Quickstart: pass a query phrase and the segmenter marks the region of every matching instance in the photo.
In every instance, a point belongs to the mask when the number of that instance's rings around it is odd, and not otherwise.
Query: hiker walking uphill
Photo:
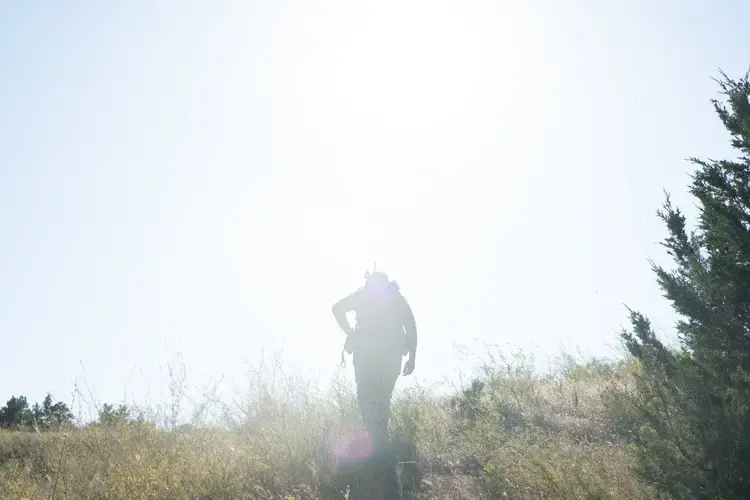
[[[345,350],[353,355],[358,400],[365,427],[371,438],[376,452],[383,451],[388,444],[388,422],[390,414],[390,400],[399,374],[410,375],[415,367],[417,340],[416,324],[409,304],[400,292],[398,284],[389,280],[386,274],[377,271],[366,276],[365,286],[334,304],[332,310],[338,324],[347,335]],[[353,310],[356,315],[356,328],[352,329],[345,314]],[[402,356],[409,354],[402,372]]]
[[[334,304],[332,310],[337,323],[347,335],[344,350],[353,355],[358,401],[366,430],[372,443],[369,465],[371,489],[360,490],[361,485],[353,490],[355,499],[398,498],[398,487],[394,465],[390,456],[388,426],[391,399],[396,382],[400,373],[407,376],[414,372],[417,346],[417,334],[415,321],[409,304],[401,294],[398,284],[381,272],[374,272],[365,276],[366,281],[363,287]],[[356,313],[356,327],[352,329],[345,314],[352,311]],[[402,357],[408,354],[408,358],[402,370]]]

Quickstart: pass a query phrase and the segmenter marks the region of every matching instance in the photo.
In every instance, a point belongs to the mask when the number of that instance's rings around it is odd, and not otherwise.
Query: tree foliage
[[[632,329],[622,334],[627,349],[641,362],[636,391],[626,399],[631,415],[629,430],[638,446],[641,475],[674,498],[746,498],[750,487],[750,100],[749,74],[738,80],[732,80],[722,73],[718,83],[726,100],[712,100],[714,108],[731,137],[731,145],[741,154],[734,160],[689,160],[696,166],[689,192],[698,200],[699,213],[693,229],[689,229],[686,216],[667,198],[658,214],[667,227],[668,235],[662,243],[675,263],[671,269],[652,264],[658,284],[680,318],[676,324],[680,346],[674,350],[666,346],[657,338],[648,318],[636,311],[631,311]]]
[[[30,408],[27,398],[23,396],[12,396],[0,410],[0,428],[13,429],[26,429],[35,427],[42,430],[48,430],[70,425],[73,420],[73,416],[68,407],[63,401],[54,403],[51,395],[47,394],[41,406],[37,402]]]
[[[124,424],[132,422],[131,410],[125,405],[121,404],[117,407],[115,407],[108,403],[104,403],[99,411],[99,424],[107,426],[112,426]]]

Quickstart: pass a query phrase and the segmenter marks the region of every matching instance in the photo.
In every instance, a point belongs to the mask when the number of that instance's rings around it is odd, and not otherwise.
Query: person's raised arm
[[[332,308],[332,312],[337,323],[344,333],[348,335],[354,332],[353,331],[346,316],[347,313],[354,310],[355,308],[358,292],[354,292],[335,303]]]
[[[405,298],[402,297],[402,322],[406,335],[406,348],[408,352],[408,358],[403,369],[403,375],[407,376],[414,372],[415,367],[417,344],[417,331],[416,324],[412,310]]]
[[[417,341],[418,340],[417,333],[417,329],[415,319],[411,308],[407,300],[404,297],[403,302],[403,317],[402,321],[406,334],[406,345],[410,358],[416,357]]]

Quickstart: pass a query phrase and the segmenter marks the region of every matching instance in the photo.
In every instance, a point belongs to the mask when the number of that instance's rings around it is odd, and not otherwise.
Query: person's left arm
[[[401,313],[402,319],[402,324],[406,333],[406,348],[408,352],[408,358],[403,369],[403,375],[407,376],[414,372],[415,367],[417,344],[417,331],[416,324],[412,310],[408,302],[405,298],[401,297],[402,303],[402,309]]]
[[[411,308],[407,300],[403,297],[402,316],[402,322],[406,335],[406,347],[410,358],[414,358],[416,354],[418,340],[416,322]]]

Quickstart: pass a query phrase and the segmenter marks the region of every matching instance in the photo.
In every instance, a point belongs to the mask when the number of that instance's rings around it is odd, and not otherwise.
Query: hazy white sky
[[[421,335],[416,377],[427,384],[460,367],[453,345],[486,341],[525,347],[543,357],[564,347],[592,355],[610,355],[626,318],[623,302],[647,313],[666,335],[674,319],[653,281],[647,258],[662,258],[657,243],[665,233],[655,215],[665,187],[690,214],[686,156],[726,156],[729,142],[708,101],[717,94],[717,67],[738,76],[750,65],[749,7],[735,1],[461,1],[277,1],[206,2],[4,2],[0,10],[0,401],[20,392],[37,401],[48,391],[68,401],[73,382],[86,380],[101,400],[159,398],[167,380],[166,363],[180,351],[193,389],[223,374],[241,384],[244,359],[257,364],[260,346],[278,348],[283,338],[286,370],[329,376],[336,372],[342,337],[330,313],[331,303],[358,287],[373,261],[400,283],[414,310]]]

